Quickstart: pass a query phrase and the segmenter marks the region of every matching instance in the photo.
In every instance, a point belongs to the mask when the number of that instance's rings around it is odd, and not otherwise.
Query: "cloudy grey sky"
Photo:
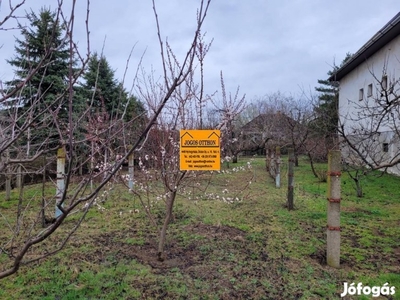
[[[249,101],[270,93],[279,91],[288,95],[299,96],[302,91],[313,91],[318,79],[327,78],[326,74],[333,62],[340,63],[347,52],[355,52],[400,10],[400,0],[365,0],[361,1],[349,0],[212,0],[209,12],[205,22],[204,31],[208,40],[215,39],[205,61],[206,77],[206,91],[210,94],[220,89],[219,73],[223,71],[227,91],[234,93],[238,85]],[[105,39],[104,53],[112,68],[116,70],[116,77],[121,81],[125,68],[127,58],[132,48],[136,43],[125,84],[128,89],[140,57],[146,51],[143,64],[148,71],[152,65],[156,73],[162,70],[151,0],[126,0],[104,1],[91,1],[90,14],[90,36],[91,50],[100,52]],[[157,0],[157,7],[163,37],[167,37],[179,58],[183,56],[193,36],[198,0]],[[19,32],[1,30],[0,35],[0,80],[5,81],[10,79],[12,71],[5,60],[12,57],[14,44],[13,37]],[[86,43],[84,33],[85,0],[77,0],[78,11],[75,36],[83,50]],[[42,6],[50,6],[54,9],[56,1],[44,0],[27,0],[24,9],[38,10]],[[2,1],[0,13],[1,20],[7,11],[7,1]],[[19,10],[19,15],[24,15],[23,10]]]

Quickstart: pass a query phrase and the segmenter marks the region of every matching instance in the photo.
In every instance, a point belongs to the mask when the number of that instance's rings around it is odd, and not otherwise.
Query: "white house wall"
[[[400,77],[400,36],[398,36],[379,51],[340,80],[339,103],[339,113],[340,123],[344,125],[345,135],[359,134],[356,129],[365,128],[373,128],[371,118],[359,117],[366,111],[364,106],[371,106],[375,105],[375,99],[381,98],[381,87],[380,82],[385,74],[387,77],[389,87],[391,83],[398,81]],[[389,151],[384,155],[388,157],[385,161],[388,162],[400,152],[399,141],[393,139],[393,126],[389,125],[380,126],[378,131],[382,133],[378,140],[377,148],[380,152],[382,143],[389,143]],[[400,175],[400,165],[387,170],[390,172]],[[368,87],[372,83],[372,97],[367,97]],[[364,90],[363,101],[359,100],[360,89]],[[396,122],[400,122],[400,117],[397,112],[395,118]],[[400,95],[400,86],[397,84],[395,90]]]
[[[357,105],[363,105],[362,101],[359,101],[359,93],[360,89],[364,89],[364,101],[373,101],[375,97],[379,97],[381,90],[380,84],[377,79],[381,80],[385,71],[388,79],[388,86],[393,80],[399,80],[400,76],[400,36],[399,36],[386,45],[379,51],[340,80],[339,107],[340,121],[345,124],[347,129],[348,129],[360,123],[360,120],[357,116]],[[368,84],[373,84],[373,97],[367,97]],[[391,128],[382,128],[382,131],[387,131]]]

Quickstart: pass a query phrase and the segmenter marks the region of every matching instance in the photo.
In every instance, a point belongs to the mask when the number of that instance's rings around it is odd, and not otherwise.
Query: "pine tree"
[[[129,96],[128,99],[127,105],[126,112],[124,116],[124,120],[125,122],[129,122],[135,119],[138,126],[143,126],[144,124],[147,120],[146,111],[144,106],[142,102],[141,102],[134,96]]]
[[[115,77],[115,73],[108,62],[105,56],[95,53],[90,57],[86,71],[83,75],[83,84],[81,85],[80,92],[86,100],[86,105],[89,109],[88,113],[86,133],[89,140],[101,144],[101,141],[112,136],[112,144],[108,144],[115,150],[127,143],[131,143],[136,136],[135,134],[138,130],[142,129],[147,120],[144,106],[135,96],[129,96],[122,84]],[[124,142],[120,139],[124,138],[129,139]],[[121,135],[122,132],[127,135]],[[124,126],[124,130],[120,129]]]
[[[324,80],[318,80],[319,86],[314,89],[319,93],[318,98],[318,105],[315,110],[317,118],[312,124],[315,130],[319,132],[322,136],[326,138],[332,136],[336,134],[339,119],[338,112],[339,90],[339,83],[335,81],[330,81],[328,79]],[[353,54],[347,53],[345,58],[340,65],[341,66],[334,65],[332,69],[326,74],[330,77],[353,56],[351,55]]]
[[[137,98],[133,96],[129,96],[126,106],[125,114],[123,120],[127,129],[128,133],[128,143],[133,143],[139,133],[145,126],[148,120],[146,110],[142,102],[140,102]]]
[[[16,39],[15,56],[7,62],[15,68],[15,79],[6,83],[9,89],[15,88],[22,85],[25,80],[30,77],[18,94],[18,101],[21,108],[21,114],[25,117],[20,119],[23,123],[28,116],[40,116],[35,118],[35,129],[31,135],[35,141],[39,142],[56,133],[54,117],[59,121],[59,125],[65,125],[67,121],[67,111],[65,107],[66,98],[64,95],[66,91],[66,85],[69,68],[70,53],[68,47],[67,40],[64,39],[64,32],[63,25],[57,17],[55,13],[46,8],[42,8],[38,15],[32,11],[25,15],[30,24],[29,26],[20,26],[22,38]]]
[[[87,70],[83,75],[84,83],[82,86],[86,97],[87,105],[91,107],[92,112],[101,111],[102,105],[105,105],[105,108],[108,114],[114,118],[120,114],[124,103],[126,103],[126,93],[124,92],[122,87],[115,78],[115,71],[110,66],[107,60],[104,56],[100,56],[96,53],[94,53],[89,60]]]

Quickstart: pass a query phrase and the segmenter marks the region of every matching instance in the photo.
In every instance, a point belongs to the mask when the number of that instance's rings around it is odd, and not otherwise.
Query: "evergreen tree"
[[[67,122],[67,111],[65,105],[66,99],[65,95],[67,78],[69,70],[69,64],[70,54],[67,42],[64,38],[64,31],[63,26],[57,18],[55,13],[46,8],[42,8],[38,15],[32,11],[25,15],[30,24],[29,26],[20,26],[22,38],[16,39],[15,56],[7,62],[15,68],[15,80],[6,83],[9,89],[15,88],[22,85],[25,80],[30,77],[18,94],[18,101],[22,108],[20,109],[25,118],[20,118],[23,123],[28,115],[35,116],[41,115],[35,121],[35,130],[31,135],[37,143],[56,133],[54,123],[54,115],[59,120],[61,126]]]
[[[122,84],[115,79],[115,73],[108,62],[105,56],[99,56],[96,52],[90,57],[86,71],[83,75],[84,83],[81,85],[80,92],[86,100],[86,104],[89,109],[87,120],[86,133],[89,140],[101,144],[101,141],[113,135],[112,144],[113,151],[125,143],[120,139],[129,138],[128,144],[136,137],[135,133],[142,129],[147,120],[146,112],[143,104],[135,96],[129,96]],[[127,134],[122,137],[121,132]],[[120,129],[124,127],[124,132]]]
[[[127,104],[126,113],[124,116],[124,120],[125,122],[129,122],[135,119],[138,126],[143,126],[147,120],[146,111],[144,106],[142,102],[141,102],[134,96],[130,96],[129,95]]]
[[[84,84],[82,85],[88,106],[92,108],[92,112],[101,111],[104,104],[107,113],[111,116],[116,118],[123,108],[124,103],[126,103],[126,95],[121,84],[115,79],[115,72],[111,68],[107,60],[104,56],[100,56],[96,53],[94,53],[89,60],[87,69],[83,76]]]
[[[142,102],[140,102],[137,98],[133,96],[129,96],[125,113],[123,120],[125,124],[128,131],[128,135],[129,143],[133,143],[137,136],[145,126],[148,120],[146,110]]]
[[[336,134],[339,119],[338,112],[339,90],[339,83],[335,81],[330,81],[328,79],[324,80],[318,80],[319,86],[314,89],[319,93],[318,98],[318,105],[315,110],[317,118],[312,125],[316,131],[324,137],[328,137],[332,136]],[[334,65],[332,69],[326,74],[330,77],[353,56],[349,53],[347,53],[345,58],[340,65],[341,66]]]

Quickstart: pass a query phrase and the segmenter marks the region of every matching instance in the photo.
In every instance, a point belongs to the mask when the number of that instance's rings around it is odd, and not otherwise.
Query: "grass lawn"
[[[0,299],[340,299],[344,282],[382,287],[386,282],[396,288],[396,294],[382,299],[400,299],[400,178],[388,175],[371,174],[364,178],[364,198],[357,198],[350,178],[344,173],[342,177],[341,227],[341,269],[326,267],[326,184],[315,179],[305,158],[295,170],[295,211],[289,211],[285,208],[287,165],[283,164],[281,189],[275,188],[273,179],[266,174],[264,158],[241,158],[238,164],[223,167],[221,172],[206,173],[201,176],[190,174],[176,202],[174,219],[169,228],[166,248],[167,258],[163,263],[156,260],[157,232],[142,209],[139,199],[128,193],[122,185],[116,184],[100,209],[93,208],[80,228],[61,252],[42,261],[24,266],[13,276],[0,280]],[[8,238],[7,221],[13,220],[19,194],[15,192],[9,202],[0,201],[0,239]],[[163,203],[154,192],[148,203],[156,222],[161,223],[163,215]],[[70,216],[59,232],[33,251],[44,251],[58,239],[80,214]],[[41,186],[28,186],[25,191],[32,198],[36,193],[40,203]],[[0,270],[10,262],[5,254],[0,252]],[[358,297],[346,299],[372,299],[371,295]],[[327,168],[323,163],[316,168]],[[2,191],[0,199],[5,199]]]

